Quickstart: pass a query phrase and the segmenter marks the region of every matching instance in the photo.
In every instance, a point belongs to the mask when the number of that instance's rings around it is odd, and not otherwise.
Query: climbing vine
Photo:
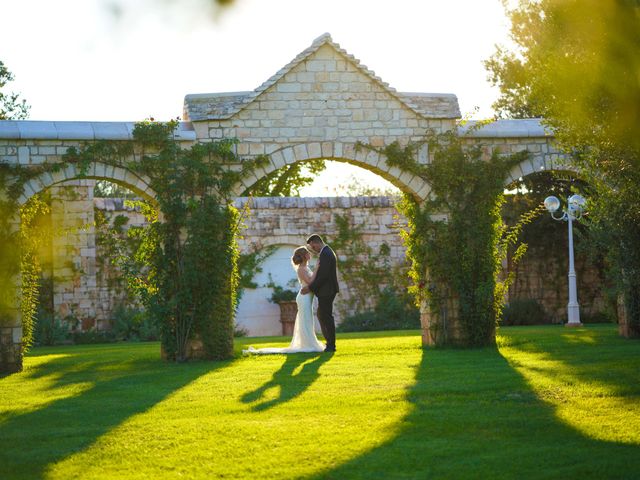
[[[141,122],[133,130],[134,142],[125,146],[104,142],[88,145],[81,149],[69,149],[65,158],[82,164],[98,159],[105,163],[122,165],[149,178],[151,187],[156,195],[157,211],[147,208],[145,212],[150,225],[135,230],[139,244],[134,259],[138,267],[132,264],[125,270],[129,283],[160,327],[164,352],[168,358],[183,361],[191,355],[192,340],[197,339],[202,342],[204,357],[213,359],[226,358],[232,356],[235,300],[238,284],[238,251],[236,239],[241,224],[239,212],[230,203],[231,188],[252,169],[266,162],[265,157],[242,161],[234,152],[235,140],[229,140],[197,144],[189,148],[182,148],[172,135],[177,123]],[[239,165],[237,169],[228,168],[232,164]]]
[[[147,204],[143,211],[149,221],[148,227],[136,230],[138,247],[125,272],[128,282],[161,328],[163,348],[167,358],[181,361],[189,358],[194,339],[202,343],[202,356],[213,359],[230,357],[232,352],[234,310],[238,279],[238,252],[236,240],[240,224],[239,212],[230,204],[231,189],[248,172],[268,161],[264,156],[242,161],[234,152],[235,140],[228,140],[198,144],[184,149],[174,137],[177,122],[160,123],[145,121],[135,125],[132,142],[97,141],[69,148],[60,162],[27,168],[5,164],[0,166],[0,185],[6,194],[1,200],[0,239],[4,247],[0,256],[0,284],[7,287],[0,298],[0,318],[10,322],[16,294],[9,289],[21,269],[23,273],[23,317],[26,321],[25,345],[30,342],[29,321],[37,305],[37,261],[23,234],[16,231],[15,220],[19,213],[18,200],[29,180],[46,171],[55,172],[73,163],[81,176],[86,175],[94,162],[124,168],[149,178],[151,189],[156,193],[155,204]],[[23,214],[23,226],[28,218],[26,210]]]
[[[507,229],[502,222],[500,210],[504,200],[504,180],[512,167],[526,158],[527,152],[506,156],[495,151],[486,159],[480,145],[467,144],[453,132],[441,133],[429,132],[425,139],[430,153],[430,162],[426,164],[417,163],[415,154],[420,144],[413,144],[403,147],[396,142],[377,151],[386,156],[388,165],[398,167],[426,180],[431,186],[430,196],[421,204],[406,194],[398,207],[408,220],[407,229],[402,233],[411,263],[410,275],[414,283],[410,288],[419,305],[426,305],[432,313],[431,334],[437,343],[473,346],[491,345],[495,342],[495,327],[500,315],[509,278],[500,280],[501,264],[510,245],[514,245],[522,227],[540,213],[541,209],[537,208],[530,212],[512,229]],[[450,339],[446,322],[447,315],[457,318],[462,334]],[[515,261],[527,250],[523,243],[515,251]]]

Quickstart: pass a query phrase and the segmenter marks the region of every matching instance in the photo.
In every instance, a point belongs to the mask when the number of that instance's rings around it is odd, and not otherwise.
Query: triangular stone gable
[[[245,105],[249,104],[259,97],[262,93],[283,82],[289,73],[301,70],[301,65],[308,65],[306,69],[309,73],[318,72],[340,72],[357,70],[361,74],[360,84],[366,78],[368,83],[377,84],[381,90],[386,92],[402,104],[422,117],[425,113],[416,105],[408,101],[393,88],[365,66],[355,57],[351,55],[338,44],[333,41],[328,32],[315,39],[311,46],[295,57],[292,61],[277,72],[260,86],[245,99]],[[330,78],[316,76],[315,81],[319,83],[328,82]],[[309,75],[304,78],[307,82],[313,76]],[[349,82],[343,82],[343,87],[347,84]],[[289,83],[293,83],[289,77]],[[332,81],[341,80],[337,78]],[[334,60],[338,65],[333,64]]]
[[[325,44],[291,68],[237,113],[231,116],[230,121],[259,119],[261,127],[267,127],[274,133],[262,132],[262,137],[277,137],[291,141],[301,141],[305,139],[336,139],[340,130],[340,137],[345,141],[354,141],[373,136],[388,136],[390,129],[403,129],[395,134],[406,136],[419,135],[424,132],[424,118],[385,87],[382,83],[363,72],[330,45]]]
[[[424,118],[445,118],[450,119],[459,118],[460,114],[456,97],[450,94],[406,94],[400,93],[379,78],[356,58],[348,53],[332,40],[328,33],[319,37],[306,49],[255,90],[251,92],[239,92],[215,94],[203,94],[187,95],[185,99],[185,118],[195,121],[229,119],[259,99],[267,91],[279,90],[278,84],[288,83],[288,93],[295,93],[295,81],[290,74],[298,72],[302,69],[311,74],[315,72],[337,73],[347,71],[351,73],[359,72],[361,76],[357,83],[369,83],[376,86],[376,93],[386,93],[405,108]],[[337,81],[342,84],[340,88],[349,88],[350,79],[348,75],[344,76],[334,75],[335,78],[327,78],[323,75],[317,75],[314,81],[321,84],[327,82],[335,83]],[[301,76],[302,89],[312,76],[312,75]],[[316,90],[321,90],[321,86],[315,85]],[[305,70],[301,65],[308,65]]]

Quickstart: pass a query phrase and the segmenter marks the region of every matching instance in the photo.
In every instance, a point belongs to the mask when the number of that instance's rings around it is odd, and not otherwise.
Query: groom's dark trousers
[[[308,287],[318,297],[318,318],[323,335],[326,341],[326,349],[329,351],[335,351],[335,321],[333,315],[333,303],[337,293],[339,292],[339,287],[337,279],[337,262],[336,255],[330,247],[325,245],[320,253],[319,264],[315,279]]]
[[[321,328],[322,333],[326,341],[326,348],[329,350],[335,350],[335,320],[333,314],[333,304],[336,294],[333,295],[329,296],[318,297],[318,311],[317,309],[318,318]]]

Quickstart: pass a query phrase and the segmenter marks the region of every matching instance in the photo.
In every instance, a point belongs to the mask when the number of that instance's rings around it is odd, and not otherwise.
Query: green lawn
[[[180,365],[161,362],[158,343],[36,348],[25,360],[25,372],[0,379],[0,479],[35,478],[115,478],[138,479],[167,478],[344,478],[565,479],[640,478],[640,342],[618,338],[614,325],[572,329],[555,326],[503,328],[500,332],[498,350],[421,349],[418,331],[339,335],[337,354],[248,357],[226,362],[197,362]],[[235,347],[239,350],[248,343],[258,346],[284,345],[284,339],[244,339]]]

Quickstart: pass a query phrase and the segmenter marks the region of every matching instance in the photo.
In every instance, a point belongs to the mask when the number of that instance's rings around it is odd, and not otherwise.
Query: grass
[[[166,364],[160,360],[158,343],[36,348],[25,360],[25,372],[0,379],[0,479],[145,478],[307,478],[312,479],[471,478],[581,478],[640,478],[640,342],[619,338],[613,325],[571,329],[553,326],[502,328],[497,349],[420,349],[418,332],[383,332],[339,335],[337,354],[250,357],[215,363]],[[284,339],[242,339],[236,346],[238,352],[249,343],[258,346],[284,345]]]

